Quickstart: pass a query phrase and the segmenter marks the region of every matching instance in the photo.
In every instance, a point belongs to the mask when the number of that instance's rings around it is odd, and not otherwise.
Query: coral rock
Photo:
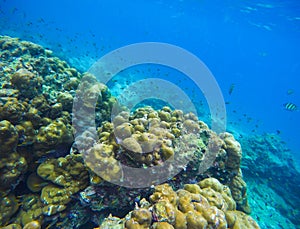
[[[67,146],[71,146],[73,139],[72,129],[70,125],[65,125],[62,121],[58,120],[52,122],[48,125],[40,128],[34,144],[35,148],[43,150],[52,149],[59,146],[64,145],[67,149]]]
[[[8,154],[8,153],[13,151],[16,149],[18,142],[18,134],[17,130],[9,121],[5,120],[1,121],[0,122],[0,143],[1,147],[0,148],[0,154]]]
[[[42,88],[41,87],[42,78],[31,72],[26,69],[22,68],[23,69],[20,69],[11,76],[11,82],[14,87],[19,90],[22,95],[23,96],[30,99],[37,95],[39,93],[40,93]]]
[[[9,194],[9,195],[2,197],[1,196],[0,205],[1,206],[0,213],[0,226],[3,225],[4,225],[9,221],[10,217],[16,213],[19,207],[19,206],[18,202],[16,198],[13,194]]]

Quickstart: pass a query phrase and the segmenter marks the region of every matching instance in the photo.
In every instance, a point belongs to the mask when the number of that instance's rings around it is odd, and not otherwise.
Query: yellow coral
[[[36,173],[33,173],[29,175],[26,182],[27,187],[33,192],[37,192],[41,191],[42,188],[48,184],[48,182],[46,182],[39,177]]]
[[[2,197],[0,201],[0,207],[1,205],[0,214],[0,225],[4,225],[9,221],[10,217],[16,213],[19,207],[19,204],[16,198],[13,194],[9,194],[9,195]]]
[[[25,229],[40,229],[41,227],[41,225],[39,221],[32,221],[28,223],[22,228]]]
[[[16,149],[18,142],[18,134],[17,130],[9,121],[5,120],[1,121],[0,122],[0,146],[1,144],[0,150],[0,154],[8,154],[8,153],[13,151]]]
[[[166,222],[157,222],[153,224],[152,228],[155,229],[174,229],[174,227],[170,224]]]
[[[41,82],[42,84],[42,78],[40,77],[35,73],[29,71],[25,68],[22,68],[17,71],[11,76],[11,81],[12,85],[22,93],[22,96],[26,97],[31,99],[32,98],[42,91]]]
[[[13,223],[14,224],[10,224],[4,227],[1,227],[1,229],[22,229],[21,225]]]
[[[2,119],[9,120],[11,123],[16,124],[21,121],[25,111],[27,111],[28,107],[28,104],[25,102],[20,101],[16,98],[9,97],[4,100],[6,102],[2,105],[1,103],[0,106],[0,119]]]
[[[240,211],[227,211],[226,213],[225,211],[227,222],[228,222],[228,226],[233,229],[258,229],[260,228],[253,218]]]
[[[72,193],[75,193],[83,189],[87,186],[88,182],[88,172],[83,164],[81,155],[75,155],[71,154],[66,156],[65,158],[50,159],[40,164],[37,170],[37,174],[45,180],[47,180],[62,187],[69,188]]]
[[[232,195],[237,203],[238,204],[238,208],[246,213],[250,214],[251,213],[251,209],[248,202],[247,194],[246,189],[247,191],[247,186],[245,181],[243,180],[242,175],[240,170],[239,169],[239,173],[233,178],[229,184],[228,184],[231,190]]]
[[[52,149],[62,144],[67,145],[65,146],[70,145],[73,141],[73,136],[72,129],[70,125],[65,125],[62,121],[58,120],[52,122],[48,125],[40,128],[37,136],[34,145],[36,149]]]
[[[66,188],[59,187],[52,185],[47,185],[42,189],[41,196],[41,201],[47,205],[49,204],[60,205],[58,204],[64,205],[71,201],[71,196],[72,192]]]
[[[43,205],[38,195],[29,194],[27,195],[23,195],[22,200],[22,207],[18,213],[17,217],[16,218],[16,222],[20,223],[23,227],[24,226],[28,223],[32,222],[33,221],[37,221],[42,222],[43,218],[44,218],[43,211],[42,212]]]
[[[258,229],[259,227],[255,221],[249,216],[244,213],[234,209],[235,205],[228,187],[223,185],[217,180],[213,178],[209,178],[203,180],[197,184],[189,184],[185,185],[185,189],[181,189],[176,192],[167,184],[157,185],[154,192],[150,197],[151,205],[148,203],[142,205],[148,209],[137,209],[127,215],[126,218],[125,228],[130,229],[159,228],[189,229],[210,228],[222,229],[233,228],[241,228]],[[155,221],[150,227],[150,211],[152,211],[152,216]]]
[[[128,229],[146,229],[150,227],[152,220],[152,215],[150,211],[146,209],[140,208],[141,209],[134,210],[131,214],[131,219],[127,220],[125,223],[125,228]]]
[[[13,185],[17,184],[19,179],[21,175],[25,173],[27,169],[27,163],[24,157],[20,156],[18,153],[14,152],[7,152],[7,154],[0,157],[0,172],[1,170],[0,177],[0,181],[1,185],[0,190],[5,189],[9,189]]]

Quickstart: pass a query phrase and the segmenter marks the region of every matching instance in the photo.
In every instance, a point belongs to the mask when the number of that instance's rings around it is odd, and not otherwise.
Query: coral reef
[[[239,143],[228,133],[216,134],[194,114],[172,109],[166,106],[159,110],[144,106],[132,112],[116,105],[116,101],[106,86],[98,82],[94,76],[88,73],[81,74],[65,62],[52,56],[52,52],[32,43],[5,36],[0,36],[0,181],[1,206],[0,213],[0,225],[9,228],[77,228],[91,221],[90,229],[112,212],[127,216],[123,219],[111,217],[105,219],[100,228],[142,228],[205,228],[206,226],[218,228],[233,228],[240,227],[257,228],[255,223],[245,213],[251,212],[247,200],[247,188],[240,169],[242,152]],[[124,166],[145,170],[158,167],[153,183],[148,177],[135,178],[134,174],[126,173]],[[119,181],[123,184],[143,183],[149,179],[152,183],[145,188],[120,187],[109,182]],[[115,104],[118,111],[111,119],[112,109]],[[154,186],[163,180],[165,184]],[[149,197],[149,202],[142,198]],[[196,185],[196,179],[201,181]],[[136,205],[132,212],[128,213]]]
[[[144,199],[139,202],[140,206],[136,205],[135,210],[132,211],[122,219],[110,216],[104,220],[100,227],[101,228],[123,228],[127,229],[162,228],[187,229],[200,228],[239,228],[256,229],[260,228],[256,222],[248,215],[240,211],[236,210],[236,204],[231,195],[229,187],[222,185],[216,178],[208,178],[201,181],[197,184],[188,184],[184,186],[184,189],[180,189],[176,192],[167,184],[160,185],[156,186],[154,192],[149,198],[150,203]]]
[[[37,170],[37,174],[42,178],[47,181],[51,181],[54,185],[48,185],[42,189],[41,198],[43,202],[47,204],[52,203],[58,204],[62,203],[65,204],[69,202],[71,195],[87,187],[88,183],[88,173],[83,163],[81,155],[70,154],[65,157],[61,157],[56,159],[49,159],[38,166]],[[58,198],[54,198],[55,195]]]
[[[227,185],[233,190],[232,194],[235,201],[237,201],[237,208],[247,213],[250,213],[250,208],[248,204],[246,191],[247,189],[246,184],[243,180],[240,165],[242,154],[240,145],[230,133],[224,133],[219,136],[210,130],[205,123],[201,122],[192,114],[185,114],[179,110],[172,110],[167,106],[158,111],[154,110],[150,107],[145,107],[138,109],[132,113],[124,111],[115,116],[112,122],[105,121],[98,129],[98,142],[93,142],[91,148],[86,148],[84,155],[87,166],[104,180],[129,184],[136,179],[134,175],[126,173],[122,166],[127,166],[141,168],[149,168],[162,165],[168,160],[172,160],[172,166],[167,166],[162,172],[167,179],[175,175],[177,176],[168,182],[178,189],[184,184],[194,179],[202,179],[208,177],[215,177]],[[93,136],[93,133],[89,133],[87,129],[84,136]],[[204,171],[199,171],[200,167],[205,167]],[[79,144],[86,144],[80,141]],[[99,181],[102,179],[95,179]]]
[[[244,157],[242,163],[243,172],[247,176],[247,180],[254,182],[261,185],[263,189],[267,190],[267,187],[277,194],[272,198],[272,196],[262,197],[267,207],[275,209],[281,214],[278,218],[285,217],[287,218],[297,226],[300,227],[300,213],[299,209],[300,201],[299,195],[300,191],[299,182],[300,184],[300,175],[299,168],[297,168],[291,151],[287,149],[286,145],[277,134],[264,134],[260,135],[253,135],[246,138],[242,138],[240,141],[243,148]],[[281,225],[283,221],[279,220],[277,224]],[[257,185],[253,188],[257,191]],[[274,199],[267,201],[265,199]]]
[[[5,36],[0,36],[0,119],[0,172],[0,189],[3,202],[1,210],[1,217],[0,226],[15,221],[27,228],[39,228],[35,223],[24,225],[35,219],[41,224],[48,222],[49,218],[57,218],[58,213],[62,212],[66,209],[66,205],[76,193],[84,189],[88,184],[89,176],[81,157],[77,155],[68,155],[74,140],[70,113],[72,109],[74,97],[82,75],[76,69],[72,68],[65,62],[53,56],[51,51],[29,42]],[[19,185],[25,185],[22,181],[26,181],[26,191],[21,191],[21,198],[17,200],[12,195]],[[108,100],[114,101],[103,84],[101,88],[103,95],[100,106]],[[107,118],[109,113],[106,108],[105,113]],[[14,219],[10,218],[18,211]],[[36,194],[25,194],[29,191]]]

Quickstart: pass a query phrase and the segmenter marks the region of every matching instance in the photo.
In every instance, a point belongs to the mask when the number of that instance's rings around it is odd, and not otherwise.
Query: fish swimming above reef
[[[294,90],[293,89],[289,89],[288,91],[287,89],[287,95],[290,95],[294,93]]]
[[[293,103],[289,102],[284,104],[283,103],[284,108],[289,111],[297,111],[298,109],[297,105]]]
[[[230,86],[229,91],[228,90],[229,95],[231,95],[235,87],[235,84],[232,83]]]

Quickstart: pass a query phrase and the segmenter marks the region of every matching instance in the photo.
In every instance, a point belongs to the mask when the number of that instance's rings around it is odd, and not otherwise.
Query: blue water
[[[216,79],[227,103],[227,129],[237,136],[265,132],[278,133],[292,151],[294,156],[300,160],[300,143],[299,139],[300,123],[300,111],[288,111],[284,109],[283,104],[289,102],[296,104],[300,110],[300,1],[296,0],[285,1],[273,0],[260,1],[256,0],[235,1],[231,0],[133,0],[129,1],[115,0],[60,1],[54,0],[49,1],[27,0],[0,0],[0,33],[32,41],[52,50],[54,54],[66,60],[81,71],[86,71],[99,58],[105,54],[117,48],[134,43],[151,41],[168,43],[182,47],[195,55],[205,63]],[[128,82],[119,82],[119,86],[150,75],[163,78],[179,84],[182,89],[205,109],[207,105],[200,92],[192,93],[193,87],[188,80],[180,80],[180,73],[176,79],[170,79],[167,74],[156,74],[157,66],[152,66],[147,73],[149,66],[143,67],[143,74],[136,74],[124,72],[128,77]],[[113,93],[117,93],[121,90],[116,84],[110,83]],[[202,111],[203,119],[208,119],[208,112]],[[230,86],[234,84],[233,92],[229,94]],[[164,72],[173,71],[165,68]]]
[[[297,137],[300,130],[299,112],[291,112],[284,110],[283,103],[292,102],[300,106],[299,76],[300,70],[300,1],[201,1],[197,0],[181,1],[127,1],[89,0],[84,2],[78,1],[55,1],[11,0],[1,2],[1,33],[33,41],[53,50],[55,54],[67,60],[82,71],[86,70],[100,57],[112,50],[131,43],[150,41],[165,42],[179,46],[198,56],[208,67],[215,77],[223,93],[227,106],[228,129],[237,131],[274,132],[279,130],[283,138],[293,150],[295,155],[299,157],[300,147]],[[228,91],[231,84],[235,85],[233,92],[229,96]],[[288,90],[294,90],[291,95],[286,94]]]

